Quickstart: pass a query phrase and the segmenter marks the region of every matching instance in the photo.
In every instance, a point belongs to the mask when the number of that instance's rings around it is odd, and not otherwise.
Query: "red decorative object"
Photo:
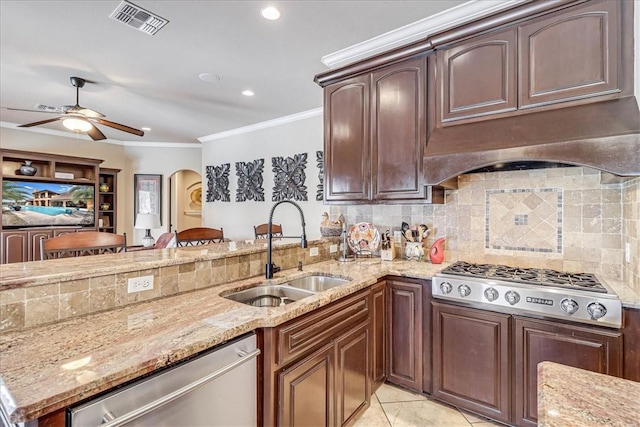
[[[445,240],[444,238],[439,238],[434,242],[429,251],[429,256],[431,263],[436,264],[441,264],[444,259],[444,248],[443,248]]]

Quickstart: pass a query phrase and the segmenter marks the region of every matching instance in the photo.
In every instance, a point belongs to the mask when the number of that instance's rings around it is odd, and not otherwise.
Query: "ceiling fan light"
[[[63,125],[68,129],[75,132],[87,132],[93,127],[92,124],[85,120],[77,118],[68,118],[63,121]]]

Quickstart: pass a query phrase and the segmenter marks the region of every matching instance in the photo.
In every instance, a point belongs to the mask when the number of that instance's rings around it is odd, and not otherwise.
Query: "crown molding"
[[[197,139],[202,143],[221,139],[233,136],[252,132],[263,129],[274,127],[316,116],[321,115],[324,109],[320,108],[309,110],[258,123],[222,132],[200,137]]]
[[[330,68],[337,68],[372,56],[428,37],[435,34],[462,24],[473,21],[529,1],[530,0],[472,0],[465,3],[412,23],[327,55],[323,56],[321,60],[323,64]]]

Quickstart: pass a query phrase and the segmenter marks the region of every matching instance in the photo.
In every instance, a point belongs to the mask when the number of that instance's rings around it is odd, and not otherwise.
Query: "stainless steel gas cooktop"
[[[453,300],[470,304],[481,308],[525,314],[548,316],[578,322],[618,328],[621,324],[621,303],[618,297],[594,275],[589,273],[569,273],[548,269],[522,268],[500,265],[457,262],[434,276],[432,284],[433,297]]]

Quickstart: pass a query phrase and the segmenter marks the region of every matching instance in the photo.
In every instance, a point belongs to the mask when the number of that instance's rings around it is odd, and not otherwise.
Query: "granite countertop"
[[[566,426],[581,427],[594,427],[598,426],[615,427],[637,426],[640,419],[640,382],[632,381],[580,369],[551,362],[543,362],[538,365],[538,427],[562,427]],[[569,381],[572,386],[566,386]]]
[[[282,307],[272,308],[258,308],[228,300],[220,296],[265,281],[261,276],[219,286],[150,301],[109,311],[76,318],[50,325],[0,335],[1,372],[0,385],[0,402],[8,413],[12,422],[22,422],[34,419],[146,374],[258,328],[275,326],[371,285],[388,274],[416,278],[429,278],[449,264],[434,265],[426,262],[395,261],[388,262],[377,259],[366,259],[351,263],[328,261],[305,266],[303,273],[292,269],[279,273],[270,282],[277,283],[316,272],[344,277],[352,280],[348,283]]]

